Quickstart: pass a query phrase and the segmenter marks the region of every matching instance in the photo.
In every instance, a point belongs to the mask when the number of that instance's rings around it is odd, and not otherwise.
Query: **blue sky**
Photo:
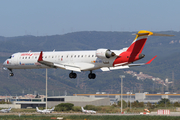
[[[180,31],[180,0],[142,0],[2,0],[0,6],[0,36],[10,37],[14,36],[31,35],[39,36],[61,34],[69,33],[79,31],[138,31],[142,29],[153,31],[165,31],[169,30]]]

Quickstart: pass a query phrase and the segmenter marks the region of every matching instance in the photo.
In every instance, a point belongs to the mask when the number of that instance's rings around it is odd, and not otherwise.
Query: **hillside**
[[[94,31],[90,32],[79,32],[71,33],[63,35],[43,36],[30,36],[4,37],[0,37],[0,62],[3,63],[7,57],[9,57],[12,53],[32,50],[33,51],[51,51],[55,49],[56,51],[61,50],[65,51],[68,50],[88,50],[101,48],[116,49],[120,49],[124,47],[128,47],[132,42],[135,37],[131,35],[135,32],[99,32]],[[176,84],[176,91],[180,90],[178,81],[180,77],[179,72],[180,62],[180,56],[179,58],[180,50],[180,36],[179,32],[170,31],[162,32],[159,33],[172,34],[176,36],[172,37],[164,37],[150,36],[148,39],[143,52],[146,56],[145,58],[137,62],[139,63],[147,61],[156,55],[159,56],[149,65],[138,67],[131,68],[131,70],[138,72],[143,71],[143,72],[156,77],[160,77],[162,79],[168,78],[172,78],[172,71],[174,71],[174,76]],[[121,70],[109,72],[102,72],[96,73],[98,77],[94,80],[89,80],[87,76],[89,72],[78,73],[77,79],[70,79],[68,75],[70,71],[67,71],[59,69],[49,69],[48,72],[49,79],[48,82],[48,87],[49,95],[64,95],[65,90],[68,95],[79,93],[94,93],[97,91],[104,91],[108,93],[120,93],[120,80],[119,75],[124,74],[124,70]],[[1,78],[0,91],[0,95],[11,95],[22,94],[22,90],[27,94],[36,91],[41,94],[45,94],[45,70],[37,69],[39,70],[14,70],[15,76],[10,78],[7,71],[1,70],[0,73]],[[138,81],[135,77],[125,74],[126,76],[124,83],[124,92],[132,90],[136,92],[143,91],[152,91],[153,82],[150,80]],[[161,85],[155,84],[156,92],[161,92]]]

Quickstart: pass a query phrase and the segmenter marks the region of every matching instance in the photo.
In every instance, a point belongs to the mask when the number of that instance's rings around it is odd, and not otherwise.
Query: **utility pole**
[[[130,92],[130,111],[131,109],[131,96],[132,92]]]
[[[47,67],[46,69],[46,110],[47,108]]]
[[[123,78],[125,78],[125,76],[123,75],[118,76],[121,78],[121,115],[122,113],[123,103],[122,99],[123,95],[122,97],[123,91]]]
[[[175,89],[174,84],[175,86],[174,81],[174,71],[172,71],[172,80],[173,92],[175,92]]]

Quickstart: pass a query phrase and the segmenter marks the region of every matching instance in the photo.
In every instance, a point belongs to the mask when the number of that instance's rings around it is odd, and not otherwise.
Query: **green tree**
[[[177,102],[175,102],[174,105],[174,107],[180,107],[180,104]]]
[[[148,109],[149,108],[153,107],[152,106],[152,105],[149,101],[147,104]]]
[[[171,106],[170,100],[165,98],[162,98],[158,103],[158,107],[167,107]]]
[[[72,109],[74,105],[75,104],[69,103],[62,103],[57,105],[56,104],[55,111],[67,111],[72,110]]]
[[[123,100],[123,108],[126,108],[127,107],[127,103]],[[118,101],[118,106],[121,107],[121,101]]]
[[[92,105],[87,105],[83,108],[89,110],[93,110],[97,111],[100,110],[100,107]]]

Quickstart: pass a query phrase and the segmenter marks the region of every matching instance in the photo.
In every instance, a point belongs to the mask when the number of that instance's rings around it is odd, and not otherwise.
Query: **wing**
[[[125,69],[135,66],[140,66],[150,64],[157,56],[158,55],[155,56],[150,60],[146,63],[132,64],[125,65],[116,67],[103,67],[99,69],[102,71],[108,71],[120,69]]]
[[[51,68],[59,68],[69,70],[80,72],[81,72],[80,67],[76,65],[70,64],[61,64],[48,61],[44,61],[43,58],[43,54],[42,50],[39,56],[38,61],[38,62],[42,64]]]

